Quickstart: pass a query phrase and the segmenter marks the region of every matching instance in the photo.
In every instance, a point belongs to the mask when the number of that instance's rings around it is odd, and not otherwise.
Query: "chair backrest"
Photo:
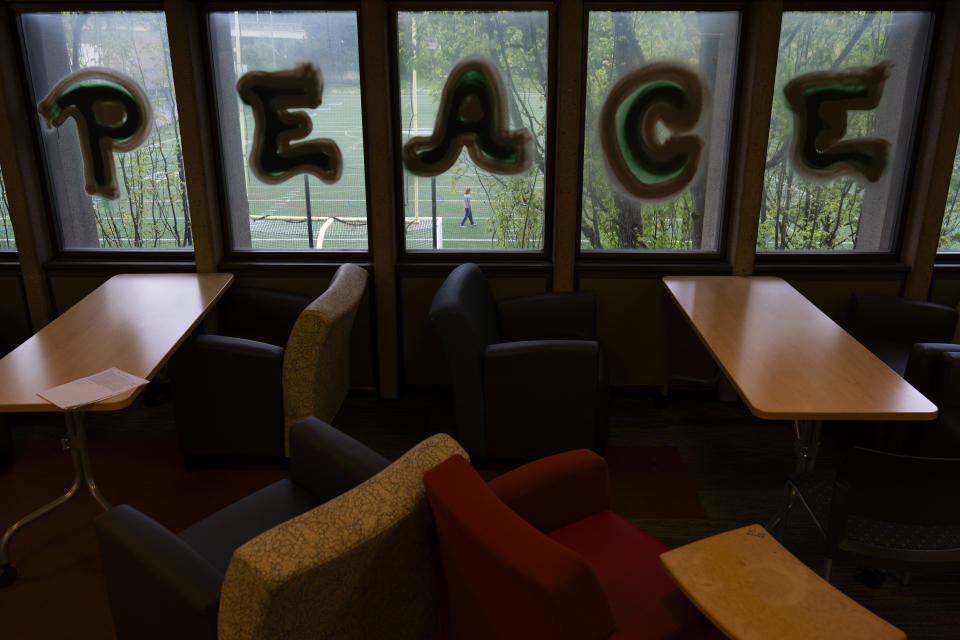
[[[612,611],[595,572],[583,558],[538,530],[504,504],[463,457],[454,456],[426,473],[423,480],[435,519],[448,590],[452,637],[465,640],[501,637],[534,638],[605,638],[615,630]]]
[[[231,287],[217,306],[220,310],[220,334],[262,342],[281,347],[286,344],[296,320],[310,302],[310,298],[284,292],[250,287]]]
[[[960,459],[930,458],[899,455],[856,447],[849,453],[837,476],[834,486],[826,532],[825,554],[829,559],[842,554],[870,558],[886,567],[910,567],[919,563],[925,567],[935,563],[946,569],[960,566],[960,511],[957,507],[957,487],[960,482]]]
[[[831,503],[830,526],[836,518],[843,521],[848,515],[895,523],[947,525],[960,525],[960,512],[957,494],[960,483],[960,459],[908,456],[854,447],[847,456],[838,473]]]
[[[860,292],[852,294],[845,323],[845,329],[858,340],[865,341],[880,339],[901,342],[909,345],[918,342],[949,342],[957,325],[958,313],[955,308],[935,303],[901,298],[886,295]]]
[[[306,307],[296,321],[286,344],[283,365],[283,396],[285,431],[285,450],[289,453],[289,428],[294,421],[313,415],[326,422],[332,422],[349,389],[350,377],[350,337],[357,310],[366,288],[368,274],[363,268],[346,262],[339,267],[326,291]]]
[[[458,439],[472,455],[483,455],[485,451],[482,369],[482,355],[487,346],[500,341],[499,326],[496,304],[486,278],[476,264],[466,263],[455,268],[448,276],[435,295],[430,308],[429,317],[441,340],[453,383]]]
[[[466,453],[451,437],[440,433],[420,443],[374,477],[346,493],[264,533],[236,549],[224,577],[218,621],[218,637],[231,640],[272,639],[299,640],[393,638],[423,640],[437,633],[439,573],[435,534],[423,486],[423,473],[451,456]]]

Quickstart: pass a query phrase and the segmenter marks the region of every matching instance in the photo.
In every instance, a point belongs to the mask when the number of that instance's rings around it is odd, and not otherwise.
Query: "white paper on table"
[[[69,409],[83,406],[132,390],[149,382],[149,381],[116,368],[112,368],[48,389],[36,394],[63,409]]]

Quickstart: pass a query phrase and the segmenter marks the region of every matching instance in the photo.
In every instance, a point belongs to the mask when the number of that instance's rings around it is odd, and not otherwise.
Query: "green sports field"
[[[328,88],[324,90],[323,104],[311,113],[313,128],[309,138],[327,137],[337,142],[343,157],[342,179],[333,184],[326,184],[312,176],[308,177],[310,196],[308,206],[303,176],[297,176],[280,185],[268,185],[257,180],[247,169],[247,190],[251,223],[252,248],[307,249],[312,246],[325,249],[367,249],[366,203],[360,94],[358,90]],[[404,172],[403,185],[406,244],[408,249],[433,249],[433,204],[436,200],[437,249],[478,250],[495,248],[491,223],[492,209],[465,150],[456,166],[433,181]],[[436,105],[433,92],[421,91],[418,96],[419,120],[417,130],[423,135],[431,131],[436,115]],[[471,198],[474,226],[459,226],[463,215],[463,192],[468,187],[472,188]],[[248,156],[254,129],[252,111],[245,107],[244,137]],[[369,141],[374,154],[379,145]]]

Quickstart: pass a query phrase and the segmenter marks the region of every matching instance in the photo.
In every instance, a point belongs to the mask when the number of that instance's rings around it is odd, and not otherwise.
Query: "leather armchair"
[[[264,532],[338,496],[374,475],[389,464],[387,460],[357,441],[316,418],[308,418],[291,425],[291,476],[264,488],[198,522],[176,534],[130,505],[118,505],[99,515],[94,522],[101,553],[101,560],[118,640],[215,639],[222,584],[235,549]]]
[[[902,443],[902,452],[914,455],[940,457],[944,456],[960,458],[960,344],[946,343],[920,343],[913,345],[904,378],[938,407],[938,415],[934,421],[914,422],[900,427],[897,432]]]
[[[606,368],[602,347],[596,339],[595,296],[589,292],[538,295],[495,302],[486,279],[477,265],[469,263],[454,268],[436,293],[428,314],[442,342],[453,384],[458,440],[474,457],[481,456],[529,459],[570,449],[585,448],[603,451],[607,434],[607,389]]]
[[[611,511],[606,461],[590,451],[577,449],[529,463],[486,483],[465,459],[456,455],[424,474],[427,495],[434,514],[448,593],[449,637],[459,640],[519,639],[682,638],[720,638],[724,637],[681,593],[658,560],[667,547]]]
[[[353,322],[369,276],[364,269],[351,263],[340,266],[327,290],[315,300],[274,291],[238,288],[228,292],[222,305],[222,335],[196,335],[175,354],[169,366],[177,428],[181,449],[190,465],[206,456],[280,457],[287,454],[287,430],[294,421],[312,415],[328,422],[333,420],[349,389],[349,344]]]
[[[930,302],[912,300],[879,294],[865,293],[853,293],[844,327],[848,332],[901,376],[905,375],[912,346],[917,343],[928,342],[945,343],[951,341],[957,324],[958,314],[955,308]]]

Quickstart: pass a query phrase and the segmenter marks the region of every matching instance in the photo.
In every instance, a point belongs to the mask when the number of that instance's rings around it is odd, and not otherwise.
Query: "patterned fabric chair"
[[[794,494],[813,519],[824,538],[824,577],[829,580],[834,559],[849,558],[860,560],[870,567],[908,570],[933,567],[951,570],[960,568],[960,511],[957,507],[957,487],[960,483],[960,459],[907,456],[854,447],[836,474],[797,474],[788,480],[786,490]]]
[[[450,636],[459,640],[528,640],[625,638],[718,639],[724,637],[685,597],[660,564],[659,556],[667,547],[610,510],[606,461],[588,450],[577,450],[551,456],[524,465],[486,483],[464,458],[456,456],[425,473],[424,482],[435,519],[449,597]]]
[[[216,638],[217,614],[224,575],[235,549],[265,531],[340,495],[387,467],[389,461],[352,438],[315,418],[308,418],[291,426],[291,469],[289,478],[278,481],[207,517],[176,534],[128,504],[115,506],[96,517],[94,522],[100,548],[102,565],[118,640],[212,640]]]
[[[423,485],[424,472],[454,455],[466,453],[451,437],[440,433],[420,443],[373,478],[317,508],[261,534],[236,550],[226,573],[221,596],[218,626],[220,640],[283,640],[428,639],[437,635],[439,575],[434,528]]]
[[[222,309],[224,335],[198,335],[180,349],[170,362],[170,375],[173,385],[173,399],[180,445],[189,465],[206,456],[242,456],[277,457],[289,454],[288,427],[297,420],[311,415],[331,423],[349,390],[350,338],[356,312],[366,289],[368,274],[362,267],[347,263],[339,267],[326,291],[314,300],[277,292],[249,289],[230,291]]]
[[[596,338],[596,302],[593,292],[553,293],[495,301],[485,276],[476,264],[467,263],[454,268],[436,293],[428,315],[441,339],[453,384],[458,439],[472,456],[530,459],[580,447],[603,452],[607,436],[607,378],[603,348]]]

